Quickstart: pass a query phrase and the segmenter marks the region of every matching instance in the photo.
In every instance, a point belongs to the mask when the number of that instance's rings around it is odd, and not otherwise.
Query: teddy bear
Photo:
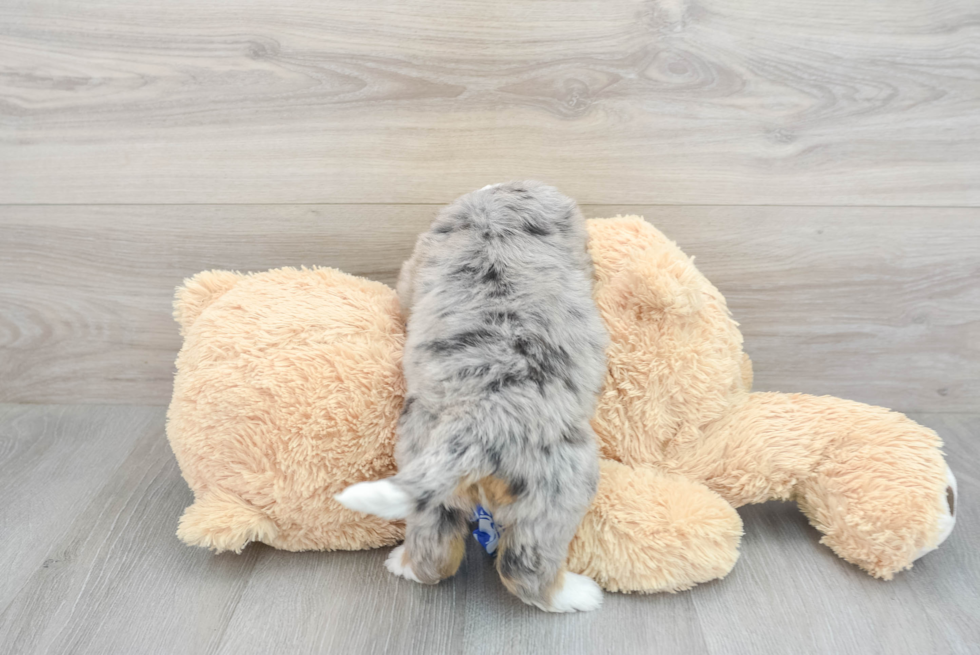
[[[736,507],[775,499],[795,501],[834,553],[878,578],[889,579],[946,539],[954,524],[956,485],[934,432],[893,411],[837,398],[751,391],[752,367],[723,297],[675,244],[639,216],[588,220],[589,247],[595,266],[594,297],[610,333],[607,374],[592,423],[599,440],[601,477],[597,493],[569,548],[567,570],[592,577],[609,592],[676,592],[726,575],[736,563],[742,526]],[[395,544],[404,537],[404,524],[347,510],[332,497],[351,484],[393,475],[395,430],[405,391],[400,364],[406,334],[394,289],[329,268],[285,268],[254,274],[208,271],[186,280],[175,296],[175,314],[183,337],[167,424],[167,436],[195,500],[180,519],[177,536],[188,544],[238,552],[253,540],[292,551],[376,548]]]

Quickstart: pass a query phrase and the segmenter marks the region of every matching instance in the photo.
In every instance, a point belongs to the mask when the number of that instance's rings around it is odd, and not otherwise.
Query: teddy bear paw
[[[955,515],[958,501],[957,484],[955,477],[947,464],[946,469],[946,476],[947,484],[944,490],[944,496],[942,504],[942,512],[938,521],[938,535],[934,544],[924,547],[917,552],[914,559],[918,559],[937,548],[946,540],[953,530],[956,520]]]

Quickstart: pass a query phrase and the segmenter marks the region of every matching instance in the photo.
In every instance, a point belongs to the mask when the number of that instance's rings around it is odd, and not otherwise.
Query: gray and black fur
[[[398,285],[399,297],[408,322],[404,366],[408,395],[398,426],[396,457],[400,472],[391,480],[411,498],[404,556],[419,580],[432,583],[455,573],[460,561],[469,518],[476,502],[488,504],[503,532],[496,565],[506,586],[524,601],[547,609],[553,593],[561,587],[568,545],[596,491],[599,473],[596,439],[589,422],[605,372],[604,352],[608,337],[592,296],[592,269],[584,220],[574,201],[540,182],[522,182],[492,186],[463,196],[439,213],[428,231],[419,236],[412,258],[403,265]]]

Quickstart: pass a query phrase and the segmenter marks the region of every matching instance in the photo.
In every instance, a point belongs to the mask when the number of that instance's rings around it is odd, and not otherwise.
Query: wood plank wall
[[[980,6],[973,0],[870,0],[866,2],[741,0],[422,2],[195,0],[65,3],[54,0],[16,0],[0,5],[0,402],[167,403],[179,337],[169,314],[172,289],[182,278],[207,267],[255,270],[284,265],[329,265],[387,282],[438,205],[483,184],[518,177],[545,178],[579,200],[590,216],[641,213],[681,245],[728,298],[756,364],[757,388],[833,394],[910,411],[975,411],[980,404]]]

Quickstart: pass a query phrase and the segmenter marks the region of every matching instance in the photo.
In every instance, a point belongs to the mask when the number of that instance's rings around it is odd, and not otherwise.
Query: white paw
[[[396,485],[388,480],[358,483],[345,489],[334,497],[339,503],[352,510],[375,515],[387,519],[392,520],[405,518],[410,513],[412,506],[411,497]]]
[[[551,605],[542,609],[553,612],[593,611],[601,606],[603,599],[603,592],[597,583],[588,577],[578,574],[566,572],[564,578],[564,586],[556,592],[552,598]]]
[[[405,556],[405,545],[403,544],[393,548],[385,562],[385,567],[392,573],[397,576],[402,577],[415,582],[420,582],[414,573],[409,563],[406,563]]]
[[[914,558],[916,560],[938,548],[950,535],[955,525],[959,499],[957,488],[957,481],[947,464],[946,469],[946,476],[947,484],[941,500],[942,512],[938,520],[937,528],[938,532],[934,545],[924,547],[917,552]],[[952,511],[949,509],[952,502]]]

